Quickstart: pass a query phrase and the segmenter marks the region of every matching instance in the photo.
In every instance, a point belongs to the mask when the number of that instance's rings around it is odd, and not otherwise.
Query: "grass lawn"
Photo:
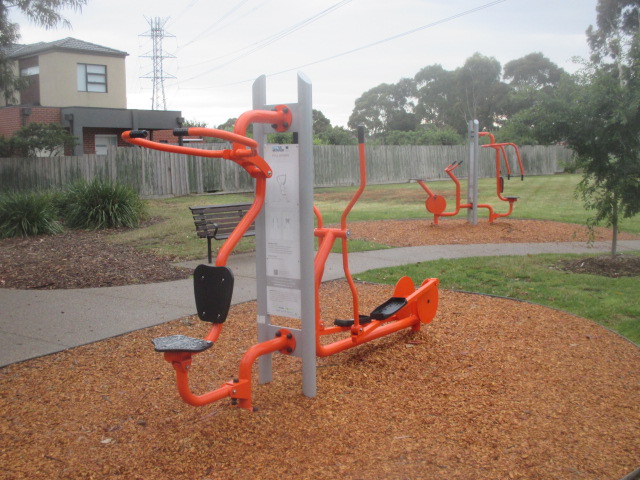
[[[247,202],[252,200],[252,194],[243,195],[235,194],[222,195],[214,194],[172,198],[148,200],[150,218],[155,219],[149,226],[118,234],[113,237],[113,241],[128,243],[182,260],[203,258],[206,254],[206,242],[196,236],[192,219],[188,207],[196,205]],[[575,187],[580,179],[580,175],[557,175],[553,176],[526,177],[522,182],[518,176],[505,183],[505,195],[520,196],[511,218],[518,219],[539,219],[584,224],[591,214],[584,209],[581,201],[574,196]],[[348,222],[387,219],[432,218],[425,208],[426,194],[417,183],[368,186],[348,218]],[[325,224],[338,224],[343,210],[351,198],[356,187],[318,189],[315,194],[315,203],[322,213]],[[479,184],[480,202],[492,204],[498,212],[506,211],[506,203],[498,201],[495,195],[495,179],[481,179]],[[454,190],[452,181],[429,182],[430,189],[448,199],[448,211],[454,203]],[[640,234],[640,216],[622,221],[621,230]],[[350,251],[384,248],[383,245],[360,242],[351,242]],[[238,247],[238,252],[249,251],[254,248],[254,238],[244,238]],[[466,184],[462,184],[462,199],[466,200]],[[486,213],[480,209],[480,216],[486,219]],[[460,212],[460,218],[464,218],[465,210]]]
[[[558,263],[562,260],[585,257],[574,255],[528,255],[529,256],[482,257],[424,262],[398,267],[373,270],[357,275],[358,279],[372,282],[393,284],[399,278],[405,275],[410,276],[416,284],[429,277],[439,277],[441,288],[496,295],[524,300],[560,309],[597,322],[640,344],[640,302],[631,300],[636,299],[640,290],[640,277],[625,277],[613,278],[584,274],[569,273],[558,268]]]
[[[563,175],[526,177],[523,182],[517,176],[505,182],[504,195],[521,197],[516,203],[511,218],[549,220],[570,223],[585,224],[592,213],[584,209],[582,200],[576,198],[574,191],[582,176],[576,174],[561,174]],[[349,217],[349,221],[367,220],[419,218],[434,218],[426,211],[425,204],[427,195],[417,183],[368,186]],[[354,187],[318,189],[314,201],[325,217],[325,223],[338,222],[343,209],[354,191]],[[490,203],[498,213],[507,212],[508,204],[497,199],[495,179],[479,179],[479,203]],[[453,181],[426,182],[434,193],[445,197],[447,201],[447,211],[451,211],[455,201],[455,191]],[[620,230],[640,234],[640,216],[622,221]],[[466,202],[466,179],[461,179],[461,201]],[[479,209],[479,217],[488,218],[487,209]],[[461,210],[458,218],[466,218],[466,210]]]

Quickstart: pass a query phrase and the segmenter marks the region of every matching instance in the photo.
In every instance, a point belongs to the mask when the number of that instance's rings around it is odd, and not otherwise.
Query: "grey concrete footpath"
[[[24,290],[0,289],[0,367],[166,322],[196,312],[191,279],[153,284],[100,288],[64,290]],[[591,246],[581,243],[557,243],[454,245],[422,246],[353,253],[349,255],[351,273],[355,274],[374,268],[403,265],[444,258],[459,258],[476,256],[521,255],[544,253],[593,253],[610,251],[610,242],[597,242]],[[234,271],[235,283],[233,298],[234,304],[256,299],[255,258],[253,254],[232,255],[227,265]],[[343,277],[341,255],[332,254],[325,268],[324,281]],[[640,250],[640,241],[619,241],[619,251]],[[182,266],[193,267],[207,260],[181,263]]]

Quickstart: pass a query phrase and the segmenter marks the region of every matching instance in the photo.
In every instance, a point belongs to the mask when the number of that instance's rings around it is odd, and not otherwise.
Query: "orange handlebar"
[[[211,158],[223,158],[233,161],[241,166],[253,177],[261,176],[269,179],[272,174],[271,169],[264,159],[257,154],[258,143],[254,140],[245,136],[222,130],[199,127],[193,127],[184,129],[175,129],[174,134],[179,136],[188,135],[213,137],[234,143],[234,149],[218,150],[209,150],[162,143],[146,139],[148,133],[143,130],[125,131],[122,135],[122,139],[127,142],[142,147],[174,153]]]

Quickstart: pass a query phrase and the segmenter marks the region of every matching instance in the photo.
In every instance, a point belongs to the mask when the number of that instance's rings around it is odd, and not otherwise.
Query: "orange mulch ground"
[[[191,317],[0,369],[0,479],[86,479],[225,480],[239,478],[272,479],[469,479],[586,480],[619,479],[640,465],[640,348],[590,321],[540,306],[484,296],[443,291],[436,319],[419,332],[400,332],[317,362],[318,397],[302,397],[299,359],[275,355],[273,383],[254,387],[254,404],[261,408],[254,414],[221,401],[198,409],[184,404],[176,393],[173,370],[152,347],[151,338],[179,333],[197,337],[205,336],[208,325]],[[352,236],[392,245],[439,243],[484,243],[588,240],[586,229],[573,224],[512,220],[470,227],[457,219],[434,226],[430,221],[350,223]],[[195,357],[192,373],[192,389],[201,394],[235,377],[242,353],[255,342],[256,304],[252,302],[234,306],[215,347]],[[322,315],[326,323],[350,316],[351,299],[345,281],[336,281],[322,285]],[[18,270],[21,251],[37,272],[40,253],[49,261],[48,250],[16,241],[3,244],[14,249],[4,254]],[[368,312],[393,294],[389,286],[359,284],[361,311]],[[136,254],[107,251],[115,277],[103,279],[111,284],[123,276],[117,262],[137,259]],[[168,262],[151,262],[159,278],[167,272]],[[610,231],[597,229],[595,240],[610,240]],[[56,263],[73,267],[74,261]]]
[[[0,463],[0,478],[13,479],[279,479],[283,478],[384,480],[391,479],[619,479],[638,466],[640,452],[640,348],[592,322],[540,306],[483,296],[443,291],[437,318],[418,333],[399,333],[318,361],[318,397],[309,399],[300,394],[299,359],[279,355],[274,358],[274,381],[254,388],[254,403],[261,409],[255,414],[222,401],[198,409],[182,403],[176,393],[172,368],[152,348],[150,338],[171,334],[205,335],[207,324],[188,318],[0,369]],[[236,377],[240,355],[255,342],[255,302],[234,306],[218,344],[196,357],[192,370],[192,387],[199,394]],[[323,318],[330,319],[348,316],[349,299],[344,281],[323,285]],[[389,286],[359,285],[362,309],[367,312],[392,294]]]
[[[598,241],[611,241],[611,230],[603,227],[597,227],[590,231],[586,226],[566,223],[538,220],[501,219],[491,224],[486,219],[482,219],[474,226],[461,219],[441,219],[438,225],[433,224],[432,219],[412,220],[384,220],[372,222],[353,222],[348,225],[352,239],[363,239],[395,247],[426,245],[505,243],[579,242]],[[619,232],[619,240],[630,240],[640,238],[637,234]]]

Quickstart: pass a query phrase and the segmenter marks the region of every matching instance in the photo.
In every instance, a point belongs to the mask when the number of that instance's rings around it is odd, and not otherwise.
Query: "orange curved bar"
[[[359,139],[359,166],[361,174],[360,175],[360,185],[342,214],[341,219],[341,228],[346,230],[346,221],[349,214],[355,204],[363,192],[366,186],[366,157],[364,141],[364,132],[360,130],[363,127],[358,127]]]
[[[351,200],[343,212],[341,219],[341,230],[346,233],[342,238],[342,248],[343,270],[352,294],[352,300],[354,324],[354,328],[359,328],[359,303],[357,290],[349,268],[348,256],[347,233],[347,217],[355,204],[362,194],[365,189],[367,180],[366,175],[366,153],[364,141],[364,126],[358,126],[358,148],[359,158],[360,186],[354,194]]]
[[[426,184],[423,180],[417,179],[416,181],[423,189],[427,194],[430,197],[435,197],[436,195]]]
[[[204,339],[205,340],[215,343],[218,339],[221,333],[223,324],[219,323],[220,324],[213,324],[212,327],[207,335]]]
[[[260,123],[271,124],[277,132],[284,132],[288,130],[292,123],[292,113],[290,108],[285,105],[278,105],[272,110],[250,110],[240,115],[236,121],[234,127],[234,133],[243,137],[246,136],[247,129],[251,123]],[[234,150],[237,145],[234,142]]]
[[[236,388],[234,393],[232,390],[232,398],[238,398],[240,408],[252,409],[251,398],[251,377],[252,367],[258,357],[278,351],[284,354],[291,354],[295,349],[296,344],[295,339],[291,333],[285,329],[282,329],[278,332],[280,335],[273,339],[256,344],[247,350],[242,358],[239,369],[239,382],[235,382]]]
[[[455,184],[455,198],[456,202],[454,211],[450,212],[443,212],[439,214],[434,214],[434,224],[438,224],[438,217],[454,216],[458,215],[461,208],[471,208],[471,204],[461,204],[461,188],[460,183],[455,174],[454,171],[456,169],[462,164],[455,162],[444,169],[448,176],[452,179]]]
[[[251,400],[251,375],[252,365],[259,356],[279,351],[285,354],[291,354],[295,349],[296,343],[294,338],[288,330],[281,329],[278,336],[271,340],[257,344],[248,349],[243,356],[239,369],[239,378],[224,384],[219,388],[201,395],[195,395],[191,390],[189,384],[189,371],[192,361],[192,352],[169,352],[165,354],[165,359],[171,363],[175,370],[178,391],[182,399],[187,403],[193,406],[202,406],[227,397],[239,400],[239,406],[248,409],[252,409]]]
[[[256,154],[257,143],[252,139],[246,137],[222,130],[199,128],[190,128],[185,131],[190,135],[204,135],[234,142],[234,147],[238,147],[231,150],[208,150],[169,144],[157,142],[143,138],[139,138],[131,137],[131,131],[124,132],[121,136],[124,141],[131,144],[147,148],[174,153],[211,158],[223,158],[233,161],[238,164],[248,172],[254,178],[261,175],[269,178],[272,174],[271,169],[264,159]]]
[[[216,266],[226,266],[227,261],[230,254],[242,238],[244,234],[255,220],[259,214],[264,204],[266,193],[266,178],[262,177],[257,177],[255,194],[253,203],[245,215],[221,247],[216,258]]]

